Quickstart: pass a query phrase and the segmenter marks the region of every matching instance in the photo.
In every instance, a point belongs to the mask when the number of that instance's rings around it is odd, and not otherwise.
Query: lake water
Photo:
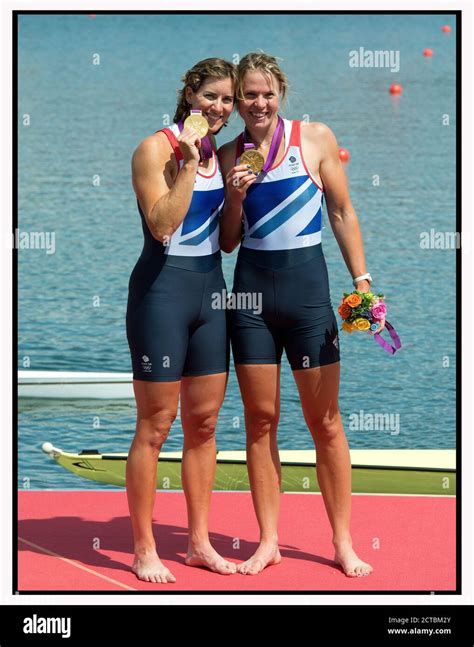
[[[19,368],[82,371],[131,371],[124,321],[129,275],[141,251],[142,233],[130,176],[130,158],[137,144],[173,116],[181,75],[199,59],[215,55],[229,59],[260,48],[277,56],[291,83],[283,117],[326,122],[352,156],[347,168],[352,200],[361,224],[368,267],[374,278],[373,290],[386,294],[389,316],[402,338],[403,349],[391,357],[366,335],[340,333],[342,360],[340,404],[350,445],[354,448],[450,448],[455,446],[455,389],[456,355],[455,250],[420,248],[421,233],[455,231],[455,19],[449,15],[99,15],[94,18],[84,15],[25,15],[19,17],[19,230],[55,232],[55,251],[19,249]],[[134,433],[135,411],[134,402],[19,402],[20,483],[29,476],[33,488],[97,487],[53,465],[39,448],[47,440],[69,452],[94,447],[103,451],[127,451]],[[280,448],[312,448],[312,442],[303,420],[291,372],[285,361],[282,368],[282,410],[279,436]],[[237,381],[232,371],[218,429],[218,449],[245,449],[245,432]],[[336,309],[343,291],[351,291],[351,279],[325,213],[323,245],[329,271],[332,302]],[[362,49],[399,51],[400,69],[349,66],[349,51]],[[362,410],[366,414],[389,414],[399,421],[394,429],[358,429],[350,420]],[[218,137],[219,145],[234,137],[243,127],[237,113]],[[178,450],[183,440],[179,424],[175,424],[165,449]],[[236,256],[224,256],[224,271],[229,288]],[[391,83],[402,83],[403,95],[394,97],[387,92]],[[452,34],[441,33],[442,24],[452,25]],[[422,56],[425,47],[433,48],[432,58]]]

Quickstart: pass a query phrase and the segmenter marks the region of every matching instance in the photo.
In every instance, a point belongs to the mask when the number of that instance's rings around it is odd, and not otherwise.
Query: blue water
[[[317,15],[189,16],[99,14],[95,19],[84,15],[33,15],[19,16],[19,230],[55,232],[55,251],[19,249],[19,368],[85,371],[131,371],[124,322],[129,275],[141,251],[142,233],[130,177],[130,158],[137,144],[174,114],[176,92],[182,74],[196,61],[213,55],[228,58],[259,48],[279,56],[290,81],[289,99],[282,113],[285,117],[326,122],[352,157],[347,169],[352,200],[361,224],[368,267],[375,279],[374,290],[386,293],[390,320],[400,333],[404,349],[391,358],[366,335],[341,333],[342,366],[340,404],[350,445],[354,448],[450,448],[455,446],[455,252],[451,249],[420,249],[420,232],[455,230],[455,27],[454,16]],[[69,451],[93,447],[106,451],[127,451],[134,433],[135,403],[21,401],[19,414],[20,486],[28,476],[32,487],[98,487],[71,475],[53,464],[39,449],[45,439]],[[282,411],[279,438],[281,448],[312,448],[312,441],[304,423],[291,373],[285,362],[282,369]],[[218,430],[219,449],[243,449],[246,441],[236,376],[232,372]],[[343,291],[351,290],[350,277],[325,213],[323,243],[329,271],[332,301],[336,308]],[[384,68],[350,68],[348,51],[360,49],[400,51],[400,72]],[[350,428],[351,413],[399,415],[399,432]],[[234,137],[243,126],[236,114],[218,139],[219,145]],[[176,423],[165,449],[180,449],[183,435]],[[229,288],[236,256],[224,257],[224,271]],[[404,84],[402,97],[392,98],[387,88],[396,81]],[[453,26],[450,36],[440,33],[443,23]],[[426,46],[434,49],[431,60],[421,54]],[[449,115],[450,125],[442,125],[443,115]],[[93,176],[100,176],[100,186],[93,185]],[[100,65],[91,64],[98,53]],[[241,428],[231,426],[236,417]]]

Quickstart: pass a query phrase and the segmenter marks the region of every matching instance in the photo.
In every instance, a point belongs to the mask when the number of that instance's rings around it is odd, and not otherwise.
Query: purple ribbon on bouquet
[[[261,172],[266,172],[272,167],[280,146],[284,132],[284,120],[278,115],[278,122],[275,130],[273,134],[269,152]],[[244,130],[244,150],[255,148],[254,144],[248,141],[247,129]]]
[[[212,144],[207,134],[205,137],[201,138],[201,145],[199,150],[200,154],[200,160],[204,161],[213,157],[213,149]],[[178,122],[179,133],[181,133],[184,127],[184,119]],[[195,113],[202,114],[202,110],[191,110],[190,113]]]
[[[378,344],[387,352],[392,355],[396,352],[396,350],[401,348],[401,343],[400,338],[395,329],[388,321],[385,321],[385,327],[394,343],[393,347],[391,344],[381,337],[381,333],[375,333],[373,336]]]

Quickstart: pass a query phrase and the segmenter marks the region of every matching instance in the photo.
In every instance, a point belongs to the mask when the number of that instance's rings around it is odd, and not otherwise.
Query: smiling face
[[[228,119],[232,111],[234,104],[234,86],[231,78],[215,79],[209,78],[204,81],[195,93],[190,86],[186,87],[186,99],[190,105],[190,109],[195,110],[200,110],[208,122],[211,134],[216,134],[221,129]]]
[[[241,83],[241,94],[243,98],[238,100],[238,109],[241,116],[249,128],[253,130],[262,130],[264,133],[269,127],[278,112],[279,106],[279,96],[280,90],[278,80],[271,74],[267,76],[258,71],[248,71],[244,76]]]

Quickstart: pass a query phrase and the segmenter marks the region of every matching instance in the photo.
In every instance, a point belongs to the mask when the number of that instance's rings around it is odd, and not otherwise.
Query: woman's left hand
[[[371,286],[369,282],[370,281],[364,280],[359,282],[358,281],[356,289],[361,292],[365,293],[371,291]],[[376,331],[370,331],[371,335],[382,332],[385,327],[385,319],[378,320],[379,326]]]

